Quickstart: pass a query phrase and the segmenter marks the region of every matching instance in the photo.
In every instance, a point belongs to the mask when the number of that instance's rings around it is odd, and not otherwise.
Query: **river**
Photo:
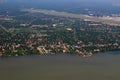
[[[33,56],[35,55],[29,56],[14,57],[0,58],[0,80],[120,80],[120,51],[118,51],[116,52],[100,53],[88,58],[82,58],[77,55],[65,54],[46,55],[39,55]]]

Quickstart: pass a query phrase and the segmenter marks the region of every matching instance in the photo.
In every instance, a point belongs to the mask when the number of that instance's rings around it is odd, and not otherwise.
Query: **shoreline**
[[[47,56],[51,55],[49,56],[60,55],[74,55],[78,56],[82,58],[88,58],[94,56],[95,55],[104,54],[108,53],[107,54],[113,53],[111,52],[120,52],[120,50],[115,50],[117,51],[103,51],[94,53],[93,52],[91,56],[88,55],[84,56],[82,54],[82,56],[77,53],[53,53],[41,54],[37,54],[25,55],[11,56],[0,56],[0,58],[5,58],[14,57],[18,57],[31,56]],[[115,55],[117,54],[112,54]],[[120,53],[119,53],[119,54],[120,54]]]

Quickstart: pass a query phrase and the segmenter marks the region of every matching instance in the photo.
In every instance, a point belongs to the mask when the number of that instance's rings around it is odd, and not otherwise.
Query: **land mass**
[[[63,12],[59,12],[52,10],[43,10],[27,9],[23,9],[25,10],[15,12],[17,11],[12,11],[12,15],[11,16],[11,11],[8,11],[7,14],[1,14],[0,17],[0,56],[15,56],[43,54],[68,54],[66,53],[72,54],[76,54],[83,57],[89,57],[96,53],[111,51],[119,51],[120,49],[120,27],[114,25],[114,26],[101,23],[102,22],[98,22],[92,21],[98,18],[92,16],[75,14]]]

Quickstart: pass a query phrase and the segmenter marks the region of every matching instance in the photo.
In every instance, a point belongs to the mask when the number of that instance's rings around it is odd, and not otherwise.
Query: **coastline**
[[[25,55],[17,56],[19,55],[15,56],[0,56],[0,58],[14,57],[18,57],[29,56],[48,56],[51,55],[49,56],[60,55],[76,55],[82,58],[87,58],[91,57],[95,55],[103,54],[107,55],[105,54],[110,54],[117,55],[112,53],[119,52],[119,53],[116,54],[120,54],[120,51],[120,50],[115,50],[117,51],[112,50],[114,51],[103,51],[90,54],[85,54],[87,55],[76,53],[54,53],[40,54],[33,54],[29,55],[31,54],[27,55]]]

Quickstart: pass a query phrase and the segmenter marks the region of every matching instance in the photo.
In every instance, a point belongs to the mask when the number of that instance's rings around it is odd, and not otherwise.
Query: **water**
[[[113,52],[97,54],[89,58],[82,58],[76,55],[72,55],[68,54],[52,55],[30,56],[14,57],[4,58],[0,58],[0,80],[120,80],[120,54],[119,50],[118,52]],[[114,55],[115,54],[117,55]]]

